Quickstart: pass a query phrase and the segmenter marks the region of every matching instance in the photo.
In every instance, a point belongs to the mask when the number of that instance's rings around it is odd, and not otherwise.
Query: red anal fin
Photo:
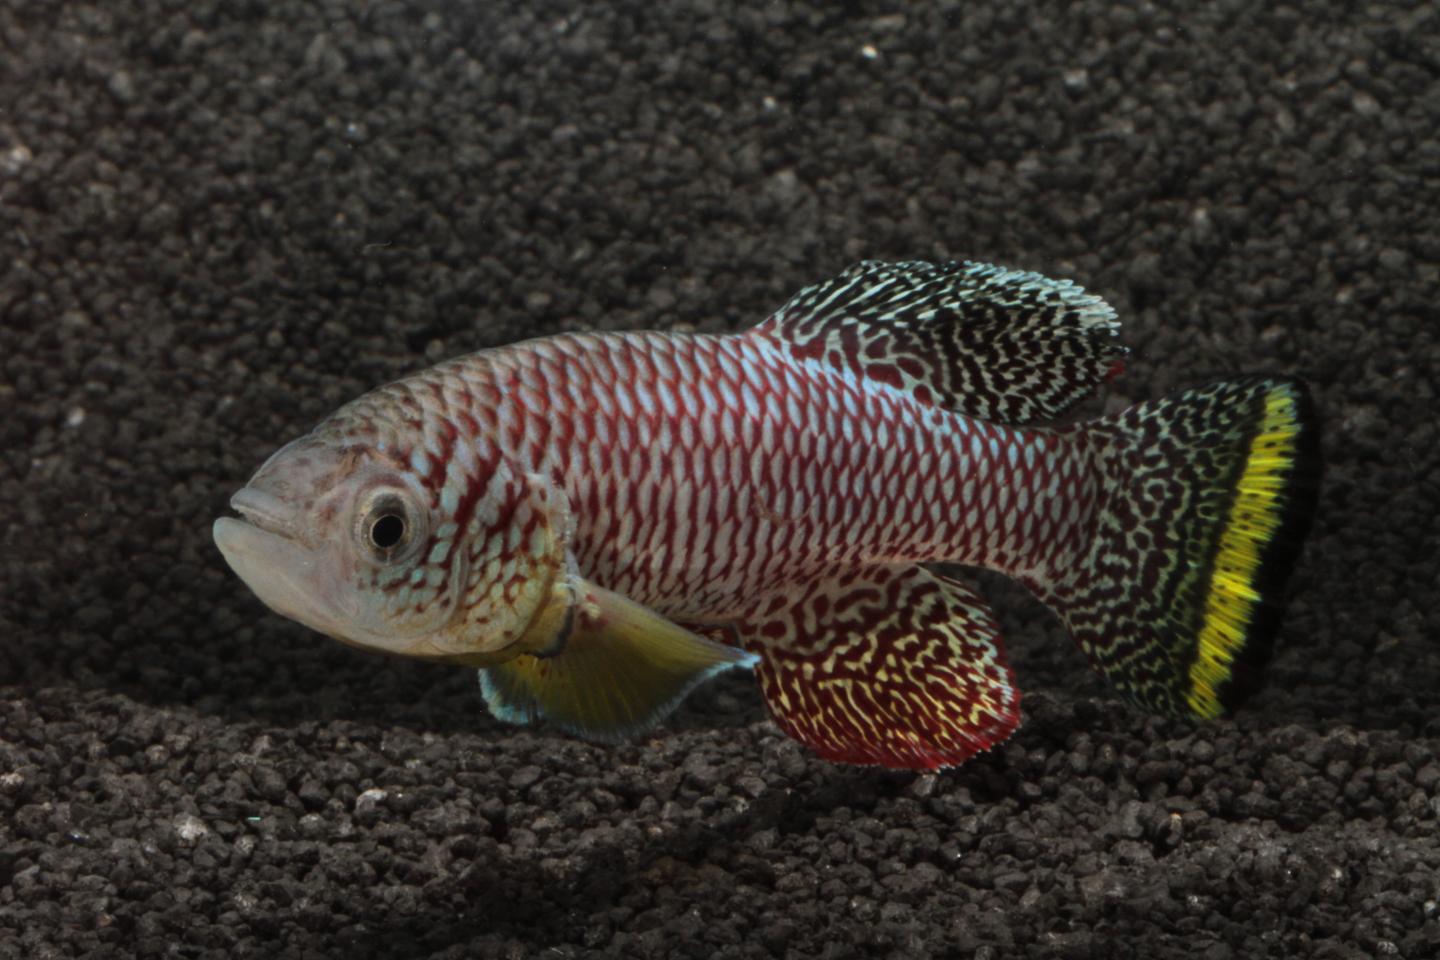
[[[746,647],[761,656],[757,671],[770,712],[784,731],[830,761],[926,771],[956,765],[1008,738],[1019,724],[1019,694],[1014,686],[995,618],[982,598],[966,585],[917,566],[873,569],[823,583],[770,617],[742,627]]]

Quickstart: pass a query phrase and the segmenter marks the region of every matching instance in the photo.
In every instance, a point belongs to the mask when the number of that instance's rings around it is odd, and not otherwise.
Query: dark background
[[[677,956],[1426,957],[1440,952],[1440,740],[1436,384],[1440,363],[1440,12],[1428,5],[1120,3],[657,3],[653,2],[0,0],[0,959],[84,956],[301,957]],[[1026,698],[1027,725],[993,754],[937,777],[828,766],[778,735],[745,676],[706,687],[653,739],[612,749],[486,718],[471,673],[363,656],[270,615],[221,564],[208,525],[266,454],[366,388],[444,357],[534,334],[589,328],[729,329],[757,321],[795,290],[862,258],[979,258],[1075,279],[1117,305],[1135,358],[1106,401],[1113,407],[1239,370],[1284,370],[1310,379],[1325,422],[1326,487],[1267,687],[1235,720],[1202,726],[1154,720],[1116,703],[1043,611],[1010,588],[998,588]]]

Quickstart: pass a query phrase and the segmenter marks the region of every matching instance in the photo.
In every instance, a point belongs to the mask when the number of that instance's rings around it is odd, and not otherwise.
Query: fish
[[[272,455],[229,502],[235,514],[214,520],[213,539],[228,565],[272,611],[361,649],[478,669],[482,699],[495,718],[519,725],[543,720],[568,733],[608,743],[651,733],[696,686],[729,669],[754,670],[767,711],[782,731],[828,761],[911,770],[951,768],[1007,739],[1021,722],[1020,697],[994,609],[957,566],[996,571],[1022,584],[1056,615],[1091,664],[1126,701],[1164,716],[1210,718],[1226,715],[1255,690],[1278,631],[1285,590],[1315,509],[1320,473],[1319,424],[1307,385],[1295,376],[1248,373],[1087,419],[1074,409],[1127,367],[1114,308],[1073,282],[977,262],[863,262],[799,292],[763,322],[735,333],[570,332],[509,344],[449,360],[360,396]]]

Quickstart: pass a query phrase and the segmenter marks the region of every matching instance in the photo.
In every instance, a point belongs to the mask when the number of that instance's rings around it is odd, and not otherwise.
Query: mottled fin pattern
[[[969,416],[1004,424],[1026,424],[1055,419],[1122,371],[1126,350],[1114,339],[1119,327],[1112,307],[1071,282],[984,264],[867,261],[854,265],[834,279],[802,290],[753,332],[784,342],[798,358],[822,359],[856,374],[910,390],[926,401]]]
[[[746,647],[761,655],[757,672],[768,707],[783,730],[828,760],[919,771],[952,766],[1008,738],[1019,722],[1019,694],[1013,684],[995,617],[982,599],[964,584],[917,566],[874,568],[843,575],[764,605],[740,631]]]
[[[693,688],[727,668],[754,666],[755,656],[691,632],[627,598],[576,579],[576,603],[562,637],[551,655],[523,654],[497,666],[480,669],[481,692],[493,716],[511,723],[528,723],[543,718],[574,734],[601,741],[616,741],[645,732],[667,716]]]
[[[1092,442],[1107,485],[1089,553],[1053,583],[1031,584],[1060,614],[1091,661],[1133,702],[1163,714],[1213,717],[1227,712],[1254,689],[1277,630],[1283,591],[1314,510],[1320,469],[1316,420],[1303,383],[1290,378],[1257,376],[1221,382],[1137,407],[1087,428],[1082,442]]]

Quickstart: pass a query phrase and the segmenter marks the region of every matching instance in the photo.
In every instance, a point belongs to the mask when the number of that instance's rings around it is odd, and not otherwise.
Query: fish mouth
[[[343,633],[344,615],[326,597],[331,591],[324,556],[301,541],[298,536],[299,526],[292,513],[280,499],[264,492],[246,487],[232,497],[231,505],[241,517],[217,517],[212,526],[212,538],[234,573],[273,611],[334,637]]]
[[[253,487],[245,487],[232,496],[229,506],[247,521],[261,530],[293,540],[297,539],[298,527],[294,519],[294,511],[279,497]]]

